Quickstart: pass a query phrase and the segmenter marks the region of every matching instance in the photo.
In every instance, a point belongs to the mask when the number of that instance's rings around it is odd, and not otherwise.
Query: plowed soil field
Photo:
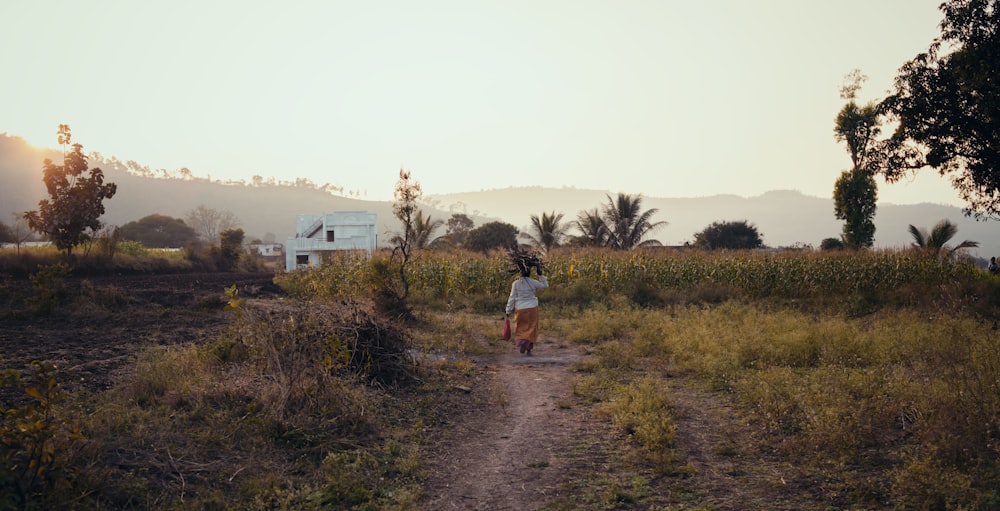
[[[60,383],[68,390],[85,389],[95,391],[106,389],[119,371],[128,366],[128,360],[146,346],[188,343],[226,328],[225,289],[235,284],[243,296],[263,297],[283,294],[273,282],[271,273],[213,273],[205,274],[131,275],[66,279],[66,298],[49,314],[39,314],[33,306],[34,292],[28,279],[9,279],[0,283],[0,303],[5,309],[0,312],[0,353],[3,367],[26,369],[33,360],[51,361],[57,365]]]

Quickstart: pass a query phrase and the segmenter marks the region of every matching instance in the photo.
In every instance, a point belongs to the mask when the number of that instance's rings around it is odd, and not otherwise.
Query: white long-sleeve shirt
[[[539,304],[536,294],[537,290],[549,287],[546,275],[541,275],[538,280],[527,277],[522,277],[513,283],[511,289],[506,308],[506,313],[511,314],[517,309],[525,309],[539,306]]]

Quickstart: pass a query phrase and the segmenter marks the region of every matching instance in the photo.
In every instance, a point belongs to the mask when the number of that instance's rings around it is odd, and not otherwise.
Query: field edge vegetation
[[[618,429],[637,455],[627,463],[650,478],[632,484],[627,504],[672,505],[656,488],[693,475],[675,451],[676,427],[665,380],[682,374],[735,404],[765,435],[772,449],[825,482],[826,504],[838,508],[989,509],[1000,504],[997,438],[1000,434],[1000,348],[996,326],[1000,280],[972,265],[910,252],[778,253],[740,252],[713,254],[642,250],[625,253],[598,251],[554,251],[546,260],[553,288],[545,292],[543,329],[582,347],[591,355],[579,364],[574,390],[578,403]],[[285,300],[244,301],[231,291],[228,333],[180,347],[156,348],[138,355],[129,376],[108,393],[62,396],[43,366],[36,375],[8,373],[5,383],[27,396],[6,409],[3,426],[8,433],[40,412],[54,428],[30,438],[5,436],[7,466],[62,459],[67,465],[44,464],[49,478],[5,480],[5,491],[22,492],[9,502],[71,505],[78,508],[229,508],[239,501],[253,508],[415,509],[420,505],[420,445],[464,399],[451,390],[482,378],[470,364],[425,356],[432,353],[484,353],[502,349],[492,331],[510,283],[503,255],[423,251],[410,262],[412,324],[399,323],[376,313],[379,258],[338,257],[315,269],[275,275],[291,297]],[[46,398],[31,378],[49,385],[52,398]],[[604,497],[608,509],[627,505]]]

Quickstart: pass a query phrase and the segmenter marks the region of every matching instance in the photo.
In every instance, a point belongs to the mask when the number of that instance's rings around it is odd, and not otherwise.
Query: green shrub
[[[56,405],[67,397],[56,379],[56,367],[50,363],[32,362],[32,374],[26,377],[11,368],[0,372],[0,391],[7,393],[12,390],[20,390],[29,399],[16,403],[5,403],[0,418],[0,509],[49,509],[67,504],[62,501],[66,496],[65,490],[71,487],[79,469],[69,462],[69,449],[82,438],[76,428],[58,414]]]
[[[35,292],[34,304],[38,313],[43,314],[50,314],[62,299],[66,298],[66,285],[65,281],[71,271],[71,267],[65,263],[56,263],[48,266],[39,266],[38,271],[30,276],[33,288]]]

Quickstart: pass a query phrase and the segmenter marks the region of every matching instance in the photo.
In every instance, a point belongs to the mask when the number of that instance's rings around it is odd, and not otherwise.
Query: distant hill
[[[334,195],[314,187],[265,184],[258,186],[219,183],[197,178],[188,179],[153,177],[130,172],[122,162],[91,156],[89,165],[102,168],[106,181],[117,183],[118,191],[106,204],[106,213],[102,220],[111,225],[121,225],[155,213],[182,219],[189,211],[202,204],[215,209],[232,211],[239,219],[248,239],[263,238],[272,233],[278,243],[295,234],[295,217],[299,214],[315,214],[337,211],[363,210],[376,213],[379,220],[378,233],[381,239],[388,239],[387,233],[399,232],[401,226],[392,214],[392,202],[370,201]],[[9,224],[13,213],[37,208],[37,202],[47,196],[41,178],[42,160],[48,158],[58,161],[61,151],[36,149],[19,138],[0,134],[0,221]],[[427,212],[434,218],[447,219],[451,214],[429,208]],[[472,217],[479,223],[487,219]]]
[[[118,184],[118,194],[108,202],[104,222],[118,226],[154,213],[183,218],[187,212],[201,204],[217,209],[232,211],[240,219],[249,239],[266,237],[270,232],[279,243],[293,234],[296,214],[357,210],[369,211],[378,214],[380,238],[387,239],[386,233],[399,231],[399,225],[392,214],[392,203],[338,196],[313,187],[266,184],[255,186],[224,184],[196,178],[182,179],[138,175],[116,160],[92,159],[90,165],[101,167],[108,180]],[[643,196],[643,209],[658,208],[654,221],[663,220],[669,224],[654,235],[666,245],[681,245],[714,221],[747,221],[757,226],[767,246],[778,247],[805,244],[817,247],[823,238],[840,236],[842,223],[834,218],[832,199],[807,196],[795,191],[773,191],[754,197],[723,195],[695,198],[666,198]],[[450,194],[433,194],[425,189],[424,208],[433,218],[445,220],[453,213],[466,213],[479,225],[490,220],[503,220],[527,232],[531,214],[550,212],[564,213],[564,221],[574,220],[579,212],[601,206],[611,192],[570,188],[514,187],[502,189]],[[997,222],[978,222],[964,216],[960,208],[933,204],[901,205],[879,204],[876,219],[876,246],[891,248],[907,247],[912,241],[907,229],[909,224],[928,229],[945,217],[960,227],[955,243],[966,239],[980,242],[980,248],[971,252],[984,258],[1000,254]],[[11,213],[34,209],[46,193],[40,178],[43,158],[59,159],[60,151],[34,148],[19,138],[0,133],[0,221],[10,223]]]

